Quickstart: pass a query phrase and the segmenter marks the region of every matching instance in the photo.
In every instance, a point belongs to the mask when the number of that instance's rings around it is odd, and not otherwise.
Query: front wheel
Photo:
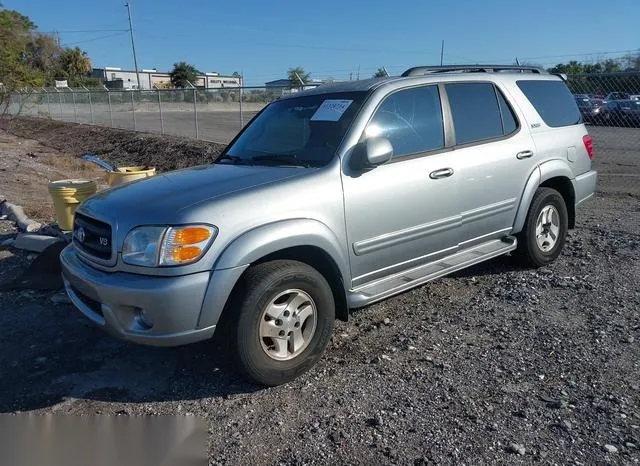
[[[518,236],[518,246],[517,255],[527,265],[538,267],[547,265],[556,260],[564,246],[568,229],[568,215],[566,205],[562,196],[559,192],[551,188],[538,188],[531,202],[523,230]]]
[[[335,307],[332,291],[326,280],[318,271],[302,262],[278,260],[252,266],[246,273],[239,288],[236,303],[229,311],[233,313],[230,326],[232,350],[238,363],[238,367],[248,379],[259,384],[273,386],[291,381],[313,366],[322,355],[331,337],[335,316]]]

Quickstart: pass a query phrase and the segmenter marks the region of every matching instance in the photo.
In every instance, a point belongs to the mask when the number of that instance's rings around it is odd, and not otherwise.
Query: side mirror
[[[371,137],[362,142],[358,143],[351,154],[350,167],[354,170],[370,169],[387,162],[393,157],[393,148],[389,140],[383,137]]]

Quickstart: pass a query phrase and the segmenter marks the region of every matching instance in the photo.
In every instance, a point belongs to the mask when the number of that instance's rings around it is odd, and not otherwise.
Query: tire
[[[521,262],[528,266],[537,267],[545,266],[555,261],[562,251],[564,246],[568,229],[568,214],[564,199],[559,192],[551,188],[542,187],[537,189],[531,202],[522,232],[518,234],[518,245],[516,253]],[[538,240],[537,234],[541,229],[543,233]],[[544,211],[546,219],[540,218]],[[547,224],[547,219],[551,219],[551,224]]]
[[[289,382],[311,368],[321,357],[332,335],[335,317],[335,305],[332,291],[326,280],[317,270],[301,262],[286,260],[278,260],[255,265],[248,269],[236,291],[234,303],[228,310],[232,313],[226,330],[230,333],[229,343],[239,370],[250,381],[261,385],[274,386]]]

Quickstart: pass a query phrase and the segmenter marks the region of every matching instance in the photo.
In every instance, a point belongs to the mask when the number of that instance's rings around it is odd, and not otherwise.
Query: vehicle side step
[[[515,237],[509,236],[504,238],[489,241],[455,253],[439,260],[416,267],[363,285],[350,290],[348,297],[349,307],[355,308],[364,306],[420,285],[440,277],[512,251],[517,247],[517,241]]]

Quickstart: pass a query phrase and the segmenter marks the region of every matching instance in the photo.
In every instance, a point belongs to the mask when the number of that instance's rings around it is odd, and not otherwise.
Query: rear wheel
[[[313,366],[322,355],[331,337],[335,315],[335,307],[331,288],[322,275],[315,269],[301,262],[279,260],[256,265],[250,268],[243,278],[235,304],[230,310],[233,314],[230,327],[231,348],[238,363],[238,367],[249,380],[264,385],[278,385],[292,380]]]
[[[564,246],[568,229],[568,215],[566,205],[562,196],[559,192],[551,188],[538,188],[531,202],[523,230],[518,236],[518,245],[517,256],[527,265],[538,267],[546,265],[554,261],[560,254]]]

